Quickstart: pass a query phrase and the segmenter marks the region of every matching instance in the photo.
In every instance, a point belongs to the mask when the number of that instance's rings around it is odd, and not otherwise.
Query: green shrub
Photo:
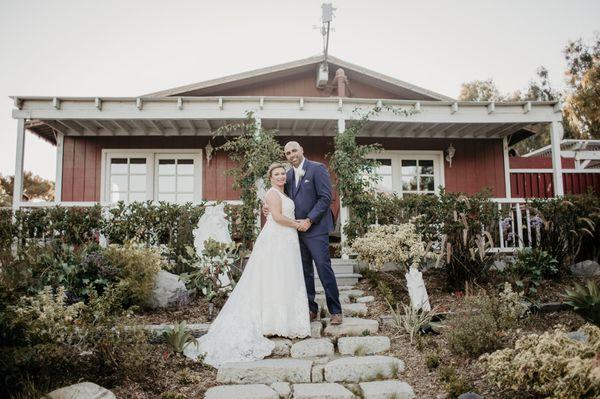
[[[587,285],[583,287],[576,283],[573,290],[566,290],[567,303],[572,306],[575,311],[583,315],[587,319],[595,324],[600,326],[600,289],[595,281],[591,280],[588,280]]]
[[[439,367],[438,376],[443,383],[446,390],[449,398],[458,398],[462,394],[473,390],[473,384],[463,376],[457,374],[455,369],[451,366],[444,366],[440,368]]]
[[[174,328],[168,331],[163,332],[163,336],[168,344],[175,353],[182,353],[187,345],[192,344],[198,345],[196,341],[190,331],[187,330],[186,323],[187,322],[183,321],[175,324]]]
[[[427,367],[429,371],[433,371],[435,369],[439,367],[440,363],[439,355],[436,353],[431,353],[426,357],[425,361],[426,367]]]
[[[152,293],[157,275],[165,263],[156,249],[145,247],[137,244],[127,243],[123,246],[111,245],[105,250],[104,256],[113,269],[118,270],[118,280],[114,287],[115,292],[121,299],[124,308],[136,305],[139,306],[145,306],[150,298]]]
[[[476,296],[465,298],[464,308],[456,315],[450,319],[450,330],[448,334],[448,341],[449,349],[454,353],[474,357],[499,348],[503,345],[504,332],[517,326],[520,318],[527,312],[527,306],[521,302],[521,297],[510,289],[508,284],[500,295],[491,294],[483,292]]]
[[[553,331],[549,331],[542,334],[531,334],[517,340],[513,349],[504,349],[481,357],[479,361],[486,371],[486,378],[501,389],[527,393],[535,397],[541,397],[559,399],[594,398],[600,397],[600,371],[597,354],[600,349],[600,328],[588,324],[579,329],[589,337],[586,343],[574,340],[568,337],[564,328],[560,326]]]
[[[558,272],[558,261],[545,251],[535,248],[525,248],[517,252],[517,259],[505,269],[505,272],[520,290],[533,295],[537,295],[537,290],[543,278],[547,278],[555,276]]]

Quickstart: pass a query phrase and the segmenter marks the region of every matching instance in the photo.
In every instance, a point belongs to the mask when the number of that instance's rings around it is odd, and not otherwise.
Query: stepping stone
[[[399,374],[404,370],[404,362],[394,357],[388,356],[359,356],[355,357],[346,357],[334,360],[325,365],[325,380],[329,382],[354,382],[371,381],[377,379],[390,379],[397,378]]]
[[[360,297],[364,295],[364,291],[363,290],[353,289],[352,290],[348,290],[343,292],[343,294],[351,298],[356,298]],[[340,295],[342,295],[341,292]]]
[[[374,296],[362,296],[364,297],[360,297],[356,298],[356,302],[359,303],[369,303],[374,301]]]
[[[339,384],[331,383],[312,383],[308,384],[293,384],[294,399],[350,399],[354,398],[354,394]]]
[[[228,399],[232,398],[247,399],[279,399],[279,395],[275,390],[268,386],[263,384],[248,384],[244,385],[233,385],[212,387],[207,390],[205,394],[205,399]]]
[[[319,306],[319,308],[323,309],[327,309],[326,297],[322,294],[315,296],[315,301]],[[350,297],[341,293],[340,294],[339,299],[341,304],[348,304],[352,301],[350,301]]]
[[[275,346],[270,356],[271,357],[277,356],[281,357],[285,357],[290,355],[290,349],[292,345],[292,341],[290,339],[282,338],[272,338],[271,341],[275,343]]]
[[[290,354],[292,358],[307,358],[312,357],[333,355],[334,351],[334,346],[330,339],[324,338],[311,338],[300,341],[293,344],[290,350]]]
[[[342,303],[342,311],[343,315],[352,316],[363,316],[367,315],[368,311],[366,304],[362,303]],[[325,307],[326,313],[327,314],[329,314],[328,310]]]
[[[311,373],[311,379],[312,383],[319,383],[324,381],[324,365],[320,364],[318,365],[313,365],[313,367]]]
[[[251,362],[233,362],[223,364],[217,373],[217,382],[229,384],[269,384],[280,381],[306,383],[310,382],[311,375],[312,361],[301,359],[264,359]]]
[[[389,380],[387,381],[382,381],[364,382],[359,384],[363,394],[363,399],[386,399],[390,398],[401,399],[414,399],[416,396],[411,386],[405,382],[396,380]]]
[[[271,388],[276,391],[279,395],[280,398],[291,398],[292,393],[291,390],[291,384],[287,382],[276,382],[272,384],[271,383]]]
[[[355,286],[350,285],[346,285],[344,286],[338,286],[338,291],[340,292],[355,289]],[[324,292],[324,288],[321,286],[316,286],[315,288],[315,292],[318,294],[323,294]]]
[[[322,333],[323,327],[323,325],[321,321],[315,321],[311,322],[311,338],[320,338]]]
[[[340,337],[337,342],[338,350],[341,355],[356,355],[360,356],[369,355],[385,352],[390,349],[390,339],[386,336],[363,336],[359,337]]]
[[[341,325],[331,325],[329,317],[322,320],[327,324],[324,330],[324,335],[335,336],[362,336],[367,331],[369,335],[378,333],[379,324],[376,320],[351,317],[344,317]]]

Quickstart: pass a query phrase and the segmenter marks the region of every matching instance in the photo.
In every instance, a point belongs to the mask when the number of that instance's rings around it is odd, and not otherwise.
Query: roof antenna
[[[329,79],[328,62],[328,50],[329,44],[330,24],[333,18],[333,11],[336,10],[332,5],[332,3],[322,3],[322,22],[321,33],[323,37],[324,53],[323,59],[322,63],[318,66],[316,84],[317,88],[324,88],[327,84]]]

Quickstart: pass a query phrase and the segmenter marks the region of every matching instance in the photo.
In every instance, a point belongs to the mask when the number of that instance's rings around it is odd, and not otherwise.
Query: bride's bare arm
[[[273,218],[277,223],[290,227],[297,228],[300,223],[294,219],[288,218],[282,214],[282,200],[280,196],[275,192],[271,190],[266,194],[265,199],[269,210]]]

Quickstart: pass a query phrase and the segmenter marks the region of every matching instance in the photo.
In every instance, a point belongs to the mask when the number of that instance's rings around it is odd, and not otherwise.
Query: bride
[[[270,213],[265,224],[256,241],[251,255],[237,284],[225,304],[205,335],[185,347],[184,354],[194,359],[203,354],[205,363],[217,368],[227,362],[241,362],[258,360],[270,355],[274,347],[274,342],[264,337],[271,335],[293,338],[307,337],[311,334],[308,303],[297,232],[300,222],[294,219],[294,202],[283,193],[287,173],[281,163],[274,163],[269,167],[268,176],[272,187],[268,190],[265,197]]]

